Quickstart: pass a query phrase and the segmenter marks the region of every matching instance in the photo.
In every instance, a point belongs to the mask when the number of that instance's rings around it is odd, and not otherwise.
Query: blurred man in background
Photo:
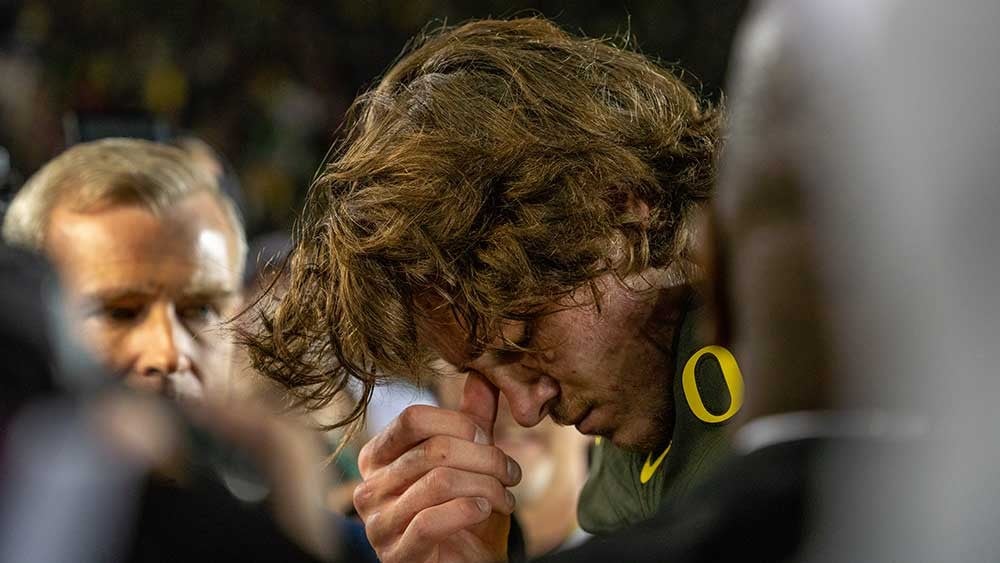
[[[63,562],[247,560],[262,561],[311,561],[334,552],[336,532],[319,499],[323,491],[318,470],[320,455],[313,437],[287,419],[280,419],[253,405],[189,405],[186,414],[158,396],[135,392],[109,381],[101,367],[75,345],[74,328],[63,324],[62,302],[55,276],[40,256],[0,244],[0,304],[5,313],[0,319],[0,347],[6,354],[0,370],[0,562],[40,561]],[[271,491],[267,504],[246,503],[207,470],[234,469],[217,463],[232,451],[239,450],[260,469],[261,483]]]
[[[378,554],[387,562],[503,557],[514,496],[506,489],[522,480],[522,469],[493,443],[499,392],[505,395],[515,422],[529,428],[547,417],[603,439],[579,506],[580,522],[587,531],[607,532],[647,518],[663,504],[682,496],[726,451],[723,425],[740,409],[743,385],[731,355],[717,361],[693,331],[700,308],[690,285],[700,276],[692,265],[693,215],[711,196],[722,114],[703,103],[679,78],[641,55],[603,41],[574,37],[541,19],[473,22],[421,38],[374,89],[356,102],[348,136],[313,187],[292,258],[289,289],[248,340],[258,368],[319,405],[355,378],[367,386],[356,412],[361,413],[377,378],[396,374],[416,381],[433,376],[430,362],[436,357],[469,374],[459,411],[412,406],[363,450],[359,462],[365,481],[354,498]]]
[[[186,400],[197,400],[209,393],[220,397],[227,389],[232,347],[230,339],[218,326],[238,308],[246,245],[242,225],[231,201],[219,191],[217,179],[178,148],[136,139],[107,139],[74,146],[32,176],[13,201],[4,222],[3,235],[8,242],[41,251],[53,261],[65,285],[74,322],[93,352],[130,386]]]
[[[207,556],[295,560],[333,554],[337,523],[324,508],[318,439],[294,421],[253,404],[227,404],[232,343],[220,326],[238,307],[246,246],[240,219],[229,198],[219,191],[216,175],[178,148],[137,139],[107,139],[74,146],[36,172],[13,201],[2,231],[6,241],[44,253],[55,265],[68,302],[68,331],[83,341],[101,364],[91,367],[83,353],[64,360],[54,387],[80,403],[79,409],[40,392],[14,429],[6,455],[13,461],[5,486],[10,493],[0,508],[0,532],[7,540],[0,560],[180,560]],[[135,397],[99,380],[108,370],[127,387],[147,393]],[[108,509],[106,517],[89,520],[71,517],[99,503]],[[194,404],[181,415],[154,397],[162,396]],[[250,543],[232,541],[234,527],[255,535]],[[45,310],[31,312],[40,328],[52,328]],[[62,343],[60,322],[45,339]],[[52,527],[52,539],[29,531]],[[243,502],[267,498],[267,505]]]

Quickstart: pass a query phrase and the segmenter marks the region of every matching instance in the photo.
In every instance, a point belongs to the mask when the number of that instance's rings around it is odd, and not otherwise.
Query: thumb
[[[493,444],[493,432],[498,410],[499,390],[481,374],[470,371],[465,384],[459,410],[462,413],[470,417],[487,435],[488,443]]]

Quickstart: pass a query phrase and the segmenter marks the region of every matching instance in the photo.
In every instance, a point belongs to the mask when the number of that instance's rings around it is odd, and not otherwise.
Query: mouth
[[[192,373],[173,373],[165,376],[164,395],[181,403],[200,403],[204,398],[204,390],[200,380]]]
[[[596,423],[592,415],[595,408],[589,407],[573,424],[581,434],[589,435],[597,433]]]

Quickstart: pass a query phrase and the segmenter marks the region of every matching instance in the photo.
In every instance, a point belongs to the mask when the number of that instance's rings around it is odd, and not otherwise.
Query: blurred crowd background
[[[540,14],[589,36],[632,36],[642,52],[684,67],[685,77],[709,99],[720,99],[732,38],[746,4],[745,0],[631,0],[619,2],[546,0],[511,2],[488,0],[225,1],[176,0],[163,3],[141,3],[112,0],[58,1],[54,0],[0,0],[0,145],[10,154],[6,164],[0,162],[8,192],[81,134],[123,133],[127,127],[146,127],[146,133],[166,136],[189,135],[203,139],[229,161],[245,193],[245,216],[249,237],[289,228],[310,180],[334,138],[343,115],[353,98],[388,68],[408,39],[424,28],[478,17]]]

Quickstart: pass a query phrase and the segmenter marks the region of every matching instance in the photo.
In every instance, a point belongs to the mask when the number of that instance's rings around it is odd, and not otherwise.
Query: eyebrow
[[[237,295],[238,291],[234,289],[230,289],[222,287],[196,288],[185,290],[182,294],[182,299],[197,300],[210,300],[231,298]]]
[[[109,288],[82,293],[83,299],[90,302],[110,302],[134,299],[147,299],[154,296],[157,292],[151,289],[127,287]],[[237,290],[221,287],[199,287],[183,290],[181,298],[189,300],[210,300],[231,298],[237,294]]]
[[[134,288],[109,288],[86,292],[81,293],[83,299],[89,302],[108,302],[132,299],[137,299],[148,298],[154,295],[154,291]]]

